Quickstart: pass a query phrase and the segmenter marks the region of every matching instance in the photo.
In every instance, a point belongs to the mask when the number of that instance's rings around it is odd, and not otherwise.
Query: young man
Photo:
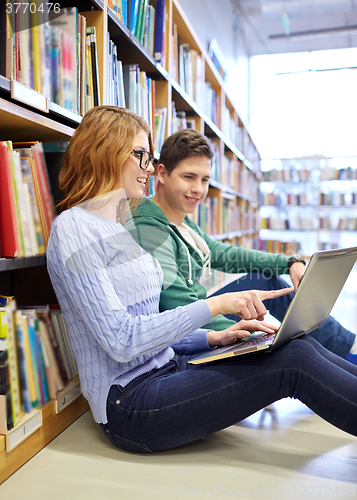
[[[128,222],[127,226],[141,245],[159,261],[164,274],[164,283],[160,298],[160,310],[172,309],[207,297],[206,289],[200,283],[201,274],[210,268],[234,274],[245,273],[245,275],[219,290],[216,294],[226,293],[230,291],[259,290],[276,290],[290,286],[278,275],[290,273],[295,290],[305,270],[305,262],[297,256],[291,257],[238,247],[220,242],[207,236],[186,214],[192,214],[207,195],[211,170],[212,151],[208,139],[203,135],[191,129],[186,129],[170,136],[163,145],[157,170],[158,180],[158,189],[152,200],[144,198],[132,213],[133,220]],[[201,339],[187,338],[176,349],[189,352],[200,350],[208,346],[225,345],[244,335],[235,330],[236,322],[246,317],[246,311],[241,311],[240,316],[216,316],[201,334]],[[330,316],[322,325],[309,334],[320,342],[323,346],[342,357],[346,357],[355,362],[357,351],[356,335],[346,329]],[[265,305],[270,314],[281,321],[292,298],[292,293],[281,297],[266,301]]]

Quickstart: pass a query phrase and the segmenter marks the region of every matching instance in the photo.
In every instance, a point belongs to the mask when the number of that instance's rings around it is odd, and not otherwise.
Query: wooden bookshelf
[[[140,70],[145,72],[152,81],[154,90],[151,96],[155,107],[166,107],[168,111],[164,137],[171,135],[173,122],[171,110],[174,102],[177,111],[186,113],[187,118],[194,120],[195,128],[209,137],[216,148],[217,164],[222,165],[223,156],[227,155],[237,172],[222,183],[222,175],[212,178],[209,196],[217,199],[217,233],[213,237],[230,243],[252,247],[256,246],[259,233],[258,212],[258,185],[261,175],[259,154],[249,133],[231,100],[221,76],[191,26],[178,0],[166,0],[164,58],[158,63],[145,46],[139,42],[125,24],[107,5],[107,1],[95,0],[87,2],[77,0],[72,3],[87,20],[87,26],[94,26],[96,30],[99,82],[101,104],[108,104],[108,43],[107,32],[117,48],[118,58],[123,64],[138,64]],[[65,142],[69,140],[83,117],[48,99],[48,109],[44,112],[31,105],[31,98],[25,103],[16,99],[11,91],[12,84],[5,74],[0,74],[0,140],[22,141]],[[43,410],[43,426],[9,453],[4,450],[5,437],[0,436],[0,482],[7,478],[84,412],[89,407],[81,396],[59,414],[55,414],[53,400]],[[19,259],[0,259],[0,294],[14,295],[20,304],[39,302],[51,303],[55,299],[46,269],[44,255]],[[186,43],[202,59],[202,70],[200,83],[202,95],[194,92],[190,96],[174,75],[172,63],[175,51],[172,36],[173,22],[182,43]],[[226,199],[231,200],[234,210],[242,215],[239,227],[230,228],[226,223],[223,231],[222,222],[223,206]],[[216,97],[214,113],[209,113],[205,103],[205,85],[209,85]],[[31,285],[35,279],[37,284],[36,291]],[[157,6],[159,0],[148,3]],[[5,47],[0,43],[0,50],[5,52]],[[155,151],[155,158],[159,158],[159,151]],[[65,6],[73,6],[66,1]],[[50,178],[52,169],[49,163]]]

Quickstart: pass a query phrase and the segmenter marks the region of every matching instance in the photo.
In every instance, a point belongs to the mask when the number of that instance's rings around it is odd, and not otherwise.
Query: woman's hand
[[[211,330],[207,332],[207,341],[210,347],[223,346],[233,344],[236,340],[249,337],[253,332],[260,331],[267,333],[274,333],[277,331],[278,327],[265,322],[253,320],[245,321],[247,320],[243,320],[222,331],[217,331]]]
[[[247,320],[254,319],[262,320],[267,311],[262,301],[268,299],[276,298],[290,293],[294,291],[294,287],[270,291],[252,290],[243,292],[233,292],[211,297],[205,300],[210,309],[212,317],[213,317],[219,314],[232,314],[237,315],[243,319]]]
[[[291,267],[289,272],[291,279],[292,282],[294,286],[295,291],[296,291],[298,287],[302,277],[304,274],[306,270],[306,266],[301,262],[295,262]]]

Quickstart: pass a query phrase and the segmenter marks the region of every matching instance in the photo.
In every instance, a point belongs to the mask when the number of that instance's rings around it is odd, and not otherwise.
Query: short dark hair
[[[161,149],[159,163],[163,164],[170,175],[171,173],[181,161],[187,158],[195,156],[199,157],[204,156],[211,160],[213,157],[213,151],[208,138],[202,134],[193,129],[184,129],[173,134],[165,140]]]

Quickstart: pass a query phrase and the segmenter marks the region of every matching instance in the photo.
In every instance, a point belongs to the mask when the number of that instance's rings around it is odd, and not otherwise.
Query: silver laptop
[[[353,267],[357,259],[357,247],[339,249],[316,252],[312,257],[298,288],[289,306],[277,332],[273,334],[266,334],[262,332],[256,333],[246,339],[241,340],[232,346],[227,346],[205,352],[191,359],[188,363],[199,364],[231,356],[246,354],[263,350],[267,352],[282,346],[290,340],[303,335],[315,329],[327,319]]]

